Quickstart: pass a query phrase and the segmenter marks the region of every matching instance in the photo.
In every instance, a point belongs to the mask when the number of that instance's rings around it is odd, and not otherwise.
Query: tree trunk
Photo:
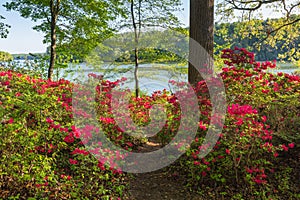
[[[138,49],[136,46],[135,51],[135,69],[134,73],[135,83],[135,94],[136,98],[139,97],[139,88],[138,73],[138,67],[139,63],[138,58]]]
[[[139,63],[138,56],[138,51],[139,37],[141,29],[141,24],[140,22],[141,18],[140,11],[141,5],[141,1],[139,0],[138,14],[139,26],[139,30],[138,30],[136,21],[134,13],[134,0],[131,0],[131,12],[132,22],[134,30],[135,50],[134,48],[135,64],[134,76],[135,82],[135,94],[136,98],[139,97],[139,89],[138,72]]]
[[[48,70],[48,79],[52,80],[53,70],[55,65],[56,57],[56,27],[58,15],[58,11],[60,0],[57,0],[56,5],[53,0],[50,1],[51,19],[51,38],[50,55],[50,64]]]
[[[188,80],[191,85],[195,85],[196,84],[203,79],[203,78],[195,67],[202,69],[211,70],[213,69],[213,62],[214,30],[213,32],[214,26],[214,0],[190,0],[190,52],[189,59],[188,76]],[[196,44],[192,41],[198,42],[207,52],[199,51],[199,48],[195,48],[196,46],[191,44]],[[195,64],[194,67],[191,63]]]

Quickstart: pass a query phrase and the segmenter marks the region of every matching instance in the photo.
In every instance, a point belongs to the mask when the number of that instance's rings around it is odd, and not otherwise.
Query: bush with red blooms
[[[107,148],[104,143],[107,138],[116,145],[129,151],[137,151],[139,145],[147,140],[148,125],[152,131],[157,125],[151,119],[151,109],[158,104],[162,105],[162,110],[165,114],[165,118],[157,113],[153,119],[164,122],[155,137],[164,145],[168,144],[176,134],[181,123],[181,107],[176,95],[164,90],[155,92],[150,96],[144,95],[136,99],[133,93],[128,94],[125,90],[119,91],[120,98],[114,99],[113,89],[121,85],[125,78],[114,82],[108,81],[95,74],[88,75],[95,86],[89,89],[83,85],[73,84],[65,80],[53,81],[37,78],[11,71],[0,71],[0,132],[1,136],[0,151],[0,198],[17,198],[21,195],[25,198],[33,197],[38,199],[47,197],[55,199],[78,198],[88,198],[117,199],[123,196],[124,184],[124,175],[118,165],[127,155]],[[227,66],[222,69],[221,75],[224,81],[227,103],[227,113],[224,128],[217,143],[206,157],[199,158],[200,151],[209,147],[202,144],[210,126],[212,106],[205,81],[200,81],[194,89],[198,95],[199,107],[201,114],[198,131],[194,141],[188,149],[182,147],[180,142],[175,146],[180,150],[187,150],[185,155],[180,158],[179,163],[189,177],[189,185],[195,187],[212,182],[225,197],[231,186],[242,188],[235,193],[242,198],[259,196],[268,199],[276,196],[278,192],[287,195],[297,195],[286,190],[291,172],[287,170],[279,171],[275,164],[283,153],[298,148],[299,140],[300,77],[281,73],[274,75],[265,71],[276,66],[276,62],[256,62],[253,54],[242,48],[224,49],[222,57]],[[171,84],[181,87],[185,84],[170,81]],[[104,138],[98,131],[104,132]],[[191,131],[188,126],[184,131]]]
[[[202,120],[199,125],[199,132],[197,137],[191,148],[186,153],[187,159],[180,163],[184,163],[184,168],[189,175],[190,179],[189,184],[193,186],[208,183],[215,183],[214,187],[219,184],[225,196],[232,197],[229,191],[232,186],[240,188],[239,192],[240,197],[248,198],[250,195],[267,198],[276,197],[278,191],[286,195],[296,195],[283,189],[281,180],[273,178],[282,173],[280,168],[276,165],[281,154],[295,148],[295,144],[299,144],[300,118],[299,114],[300,104],[300,77],[281,73],[275,74],[268,73],[266,69],[276,67],[276,62],[268,62],[259,63],[254,60],[254,55],[243,48],[224,49],[222,57],[227,66],[222,69],[221,75],[224,81],[228,108],[224,127],[216,146],[214,146],[212,152],[202,159],[198,157],[202,149],[209,148],[202,145],[207,129],[209,128],[211,104],[208,95],[201,95],[200,100],[200,107],[202,116]],[[196,89],[201,94],[209,94],[205,81],[200,81]]]
[[[44,198],[48,197],[57,199],[72,198],[89,198],[116,199],[122,196],[124,188],[124,174],[118,166],[118,162],[122,161],[126,155],[110,150],[101,144],[107,137],[115,144],[129,151],[133,150],[136,146],[145,141],[145,137],[141,131],[141,137],[133,137],[124,132],[116,123],[112,111],[112,89],[120,85],[126,78],[113,82],[106,80],[99,80],[93,91],[83,85],[73,84],[66,80],[54,81],[40,79],[9,70],[0,72],[0,111],[2,119],[0,125],[1,134],[3,139],[0,144],[0,172],[1,180],[0,184],[1,190],[0,197],[4,198],[21,196],[25,198]],[[162,142],[171,138],[168,126],[172,126],[174,115],[179,112],[175,107],[174,97],[165,91],[154,93],[151,97],[145,96],[138,98],[130,96],[129,109],[130,114],[123,117],[125,121],[131,119],[138,125],[147,125],[150,121],[149,114],[150,108],[156,104],[165,104],[164,109],[168,114],[168,122],[158,136]],[[93,109],[97,110],[96,121],[91,120]],[[106,138],[99,137],[100,128],[105,134]],[[90,74],[91,80],[100,78],[96,75]],[[137,127],[124,127],[134,131]],[[74,106],[78,102],[81,106]]]
[[[268,68],[276,68],[276,61],[271,62],[267,61],[262,63],[254,61],[252,54],[243,49],[235,48],[233,57],[228,54],[229,50],[223,50],[225,57],[221,56],[225,59],[225,62],[230,64],[230,66],[224,67],[221,74],[226,88],[227,102],[229,104],[233,104],[250,105],[258,110],[260,116],[264,116],[267,118],[267,122],[271,127],[272,130],[274,130],[277,144],[294,140],[299,141],[300,122],[299,118],[300,98],[300,76],[287,74],[280,72],[276,74],[268,73]],[[248,68],[244,68],[244,65],[240,63],[240,60],[247,60]],[[239,60],[239,56],[244,58]]]
[[[55,81],[45,80],[37,78],[11,71],[0,71],[0,132],[1,136],[0,149],[0,198],[6,199],[10,198],[61,199],[91,199],[96,197],[103,199],[117,199],[121,196],[124,189],[123,176],[122,172],[99,161],[88,152],[83,144],[90,139],[90,134],[96,131],[95,128],[90,126],[77,128],[74,124],[72,108],[72,93],[73,87],[79,87],[65,80]],[[82,114],[83,118],[87,117],[83,111]],[[82,141],[80,137],[84,138]]]

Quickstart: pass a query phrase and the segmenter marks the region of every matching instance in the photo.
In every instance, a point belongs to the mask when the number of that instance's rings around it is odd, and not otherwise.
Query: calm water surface
[[[139,85],[141,90],[148,93],[152,93],[153,91],[167,89],[173,91],[175,90],[170,83],[169,85],[169,80],[174,80],[180,82],[188,82],[188,77],[186,72],[187,70],[187,66],[181,66],[174,64],[171,65],[167,64],[140,64],[138,72]],[[135,85],[134,78],[134,65],[101,65],[99,69],[94,69],[88,66],[84,63],[81,64],[70,64],[68,68],[58,70],[54,70],[54,80],[64,78],[71,81],[75,81],[79,82],[87,80],[88,74],[93,73],[104,76],[104,78],[113,81],[126,76],[127,80],[122,87],[127,87],[133,90]],[[289,74],[291,74],[298,69],[292,68],[287,69],[271,69],[268,71],[272,73],[283,72]],[[25,61],[19,61],[19,65],[27,66]]]

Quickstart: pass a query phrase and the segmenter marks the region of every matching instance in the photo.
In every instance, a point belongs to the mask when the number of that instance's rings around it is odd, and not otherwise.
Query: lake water
[[[164,64],[140,64],[138,71],[138,78],[139,82],[140,90],[148,93],[152,93],[153,91],[167,89],[174,92],[174,88],[169,83],[170,80],[174,80],[180,82],[187,82],[188,78],[186,73],[187,67],[174,64],[170,65]],[[75,66],[70,65],[70,67],[66,69],[60,70],[57,77],[63,77],[68,80],[75,81],[83,81],[87,79],[89,73],[93,73],[99,75],[103,75],[105,80],[106,79],[113,81],[125,77],[128,79],[124,83],[123,87],[127,87],[133,90],[135,85],[134,76],[134,65],[125,65],[113,66],[105,65],[101,66],[101,69],[94,69],[89,67],[84,64],[80,65]]]
[[[170,65],[166,64],[139,64],[138,76],[140,89],[148,94],[154,92],[152,91],[167,89],[170,91],[174,91],[176,89],[169,84],[169,80],[174,80],[178,82],[188,82],[187,65],[183,66],[179,66],[175,64]],[[70,65],[69,69],[65,69],[60,72],[61,76],[67,78],[65,79],[74,81],[79,80],[85,80],[88,76],[89,73],[94,73],[98,75],[104,75],[104,79],[106,79],[114,81],[123,77],[126,77],[128,80],[124,83],[124,87],[127,87],[133,90],[135,85],[134,78],[134,65],[125,65],[113,66],[105,65],[101,66],[101,70],[93,69],[89,67],[84,64],[81,64],[80,67]],[[291,68],[287,69],[270,69],[269,72],[274,73],[281,72],[291,74],[297,70],[296,68]],[[112,69],[127,70],[127,72],[121,73],[113,71]],[[66,73],[66,71],[73,71],[70,73]]]
[[[169,84],[169,80],[174,80],[180,82],[188,82],[187,70],[187,66],[180,66],[176,64],[139,64],[138,76],[140,89],[141,90],[147,93],[152,93],[153,91],[167,89],[174,92],[174,88]],[[83,63],[81,64],[70,64],[68,68],[58,70],[54,70],[54,74],[53,78],[54,80],[62,78],[72,81],[78,82],[83,81],[87,79],[89,73],[94,73],[98,75],[104,75],[104,79],[114,81],[123,77],[127,77],[127,81],[125,82],[123,87],[127,87],[133,90],[135,85],[134,78],[134,65],[103,65],[97,69],[92,68]],[[298,69],[291,68],[289,69],[270,69],[269,72],[273,73],[282,72],[290,74]],[[19,63],[22,66],[25,62],[20,60]]]

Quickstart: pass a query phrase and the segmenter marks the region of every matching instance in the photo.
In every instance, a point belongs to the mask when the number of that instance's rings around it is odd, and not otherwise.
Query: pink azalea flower
[[[287,145],[291,148],[294,148],[295,144],[293,143],[291,143]]]
[[[70,164],[74,165],[78,164],[78,161],[73,159],[69,159]]]

